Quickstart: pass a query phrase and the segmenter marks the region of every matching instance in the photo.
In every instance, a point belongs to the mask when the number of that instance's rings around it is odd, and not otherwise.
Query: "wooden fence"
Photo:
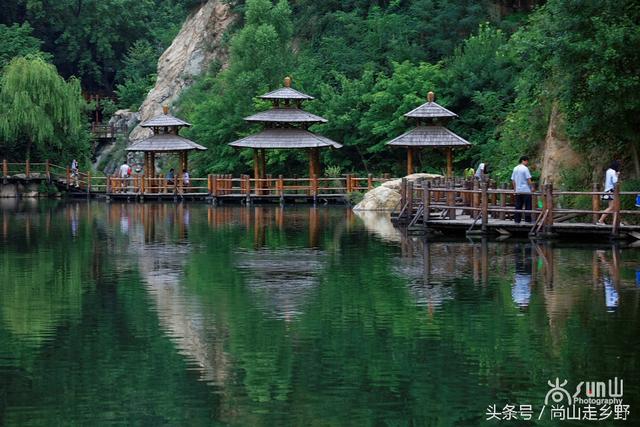
[[[603,213],[602,199],[603,195],[612,196],[610,214],[604,219],[610,223],[611,233],[617,236],[623,217],[638,217],[640,210],[625,210],[621,208],[621,198],[635,198],[638,192],[621,192],[619,184],[613,193],[598,191],[598,185],[594,184],[591,191],[561,191],[554,189],[552,182],[531,193],[533,207],[529,210],[515,210],[516,192],[504,185],[499,187],[490,182],[484,183],[473,180],[463,181],[422,180],[414,183],[403,180],[401,186],[401,200],[397,210],[393,215],[394,221],[399,224],[407,224],[411,226],[421,224],[427,228],[431,225],[442,225],[447,222],[471,229],[477,226],[479,232],[487,232],[489,226],[500,227],[505,226],[507,221],[512,221],[517,213],[531,217],[531,223],[527,224],[522,218],[523,227],[530,227],[531,234],[551,234],[560,227],[586,230],[599,227],[595,223]],[[575,204],[577,198],[582,198],[581,204],[591,204],[591,209],[566,208]]]

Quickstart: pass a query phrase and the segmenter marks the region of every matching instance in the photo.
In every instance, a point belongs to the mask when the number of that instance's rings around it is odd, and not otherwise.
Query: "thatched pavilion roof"
[[[172,134],[156,134],[147,139],[139,141],[126,148],[127,151],[140,152],[169,152],[190,151],[194,150],[201,151],[207,150],[207,148],[180,136]]]
[[[419,126],[386,143],[394,146],[425,147],[434,147],[438,148],[457,147],[464,147],[472,145],[467,141],[448,129],[442,126]]]
[[[163,114],[156,116],[151,119],[144,122],[139,125],[142,127],[157,127],[180,126],[189,127],[192,125],[187,122],[168,114]]]
[[[281,128],[277,129],[266,129],[259,133],[229,143],[229,145],[234,147],[249,148],[287,149],[316,148],[326,147],[341,148],[342,145],[329,139],[312,133],[303,129],[295,128]]]
[[[456,114],[434,102],[427,102],[403,115],[406,117],[415,118],[453,118],[458,117]]]
[[[297,108],[274,108],[272,109],[260,112],[245,118],[246,121],[265,122],[297,123],[324,123],[328,121],[322,117],[312,114]]]
[[[258,97],[262,99],[266,99],[277,100],[277,99],[284,100],[313,100],[314,97],[303,93],[289,87],[283,87],[276,90],[270,92]]]

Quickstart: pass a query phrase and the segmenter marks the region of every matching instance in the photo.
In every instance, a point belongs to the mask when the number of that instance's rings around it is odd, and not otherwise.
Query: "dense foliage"
[[[54,66],[37,57],[31,58],[16,57],[5,69],[0,79],[0,146],[4,158],[23,160],[24,158],[42,160],[46,158],[59,162],[66,162],[70,157],[86,158],[89,153],[89,141],[85,118],[86,105],[82,97],[79,80],[72,78],[66,82],[57,72]]]
[[[252,154],[231,150],[226,144],[260,128],[246,124],[241,118],[269,106],[255,97],[280,85],[285,75],[292,75],[295,87],[317,97],[304,108],[327,118],[329,123],[311,128],[345,145],[342,150],[324,150],[322,161],[333,170],[401,174],[404,150],[385,147],[385,142],[413,126],[402,114],[420,104],[430,89],[436,92],[436,101],[460,115],[449,127],[473,144],[473,148],[456,154],[456,170],[485,161],[492,163],[497,177],[506,179],[515,160],[524,152],[539,156],[553,107],[562,117],[560,131],[584,158],[584,167],[566,179],[579,187],[591,179],[588,170],[599,176],[602,165],[615,156],[626,160],[625,168],[640,177],[640,163],[637,152],[637,116],[640,111],[640,56],[636,48],[640,43],[640,5],[630,0],[562,0],[510,2],[459,0],[444,2],[433,0],[391,1],[229,0],[239,18],[226,37],[230,54],[226,67],[216,63],[179,101],[179,112],[195,124],[187,135],[210,149],[193,160],[194,173],[249,173]],[[113,91],[119,98],[112,108],[137,108],[154,81],[157,57],[175,35],[188,11],[202,2],[195,0],[172,2],[167,0],[54,2],[17,0],[9,1],[0,20],[0,68],[16,55],[35,54],[52,61],[63,77],[79,76],[83,89]],[[266,165],[270,173],[305,174],[306,153],[269,151]],[[441,171],[444,163],[440,153],[423,150],[419,158],[420,170]]]
[[[130,47],[138,40],[147,40],[156,50],[156,59],[160,52],[171,43],[189,9],[200,2],[199,0],[182,0],[178,1],[164,0],[85,0],[81,1],[61,0],[53,2],[42,0],[10,0],[3,3],[3,13],[0,19],[1,24],[23,23],[27,21],[34,30],[33,35],[43,41],[43,50],[52,54],[54,63],[65,78],[74,75],[82,79],[84,89],[95,90],[110,90],[114,88],[116,76]]]

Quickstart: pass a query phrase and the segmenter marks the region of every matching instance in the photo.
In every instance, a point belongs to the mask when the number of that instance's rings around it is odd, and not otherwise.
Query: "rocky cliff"
[[[568,139],[562,129],[564,125],[564,119],[556,101],[553,105],[549,120],[548,129],[542,149],[542,157],[541,180],[543,184],[552,181],[557,184],[562,181],[561,171],[575,168],[581,161],[581,157],[571,147]]]
[[[225,31],[235,18],[229,5],[220,0],[208,0],[189,16],[169,48],[163,53],[158,62],[157,79],[155,86],[148,94],[139,111],[139,120],[144,121],[161,113],[163,104],[171,104],[179,97],[183,90],[190,86],[194,81],[196,77],[206,71],[210,64],[215,61],[224,64],[227,58],[227,52],[222,42]],[[150,131],[137,126],[131,133],[129,138],[133,141],[145,138],[150,135]]]

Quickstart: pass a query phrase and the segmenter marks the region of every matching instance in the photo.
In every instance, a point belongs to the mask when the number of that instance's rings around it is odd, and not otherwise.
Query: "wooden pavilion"
[[[417,120],[417,127],[395,138],[387,143],[389,145],[407,147],[407,175],[414,174],[414,159],[417,149],[423,147],[429,147],[439,149],[445,149],[447,158],[447,177],[453,177],[453,156],[452,152],[454,148],[468,148],[471,144],[467,141],[445,127],[449,120],[458,116],[454,113],[434,102],[434,92],[428,92],[428,102],[423,104],[403,116]]]
[[[180,170],[178,174],[184,170],[188,170],[188,151],[203,151],[208,149],[186,138],[179,136],[180,129],[191,126],[191,124],[169,114],[168,105],[163,107],[163,114],[144,122],[140,126],[152,129],[153,135],[146,139],[134,143],[125,150],[132,152],[144,152],[144,175],[148,178],[155,178],[155,157],[156,153],[177,153],[180,157]]]
[[[241,148],[250,148],[254,149],[253,163],[255,179],[265,179],[266,173],[265,149],[304,149],[308,151],[309,159],[309,174],[311,178],[320,175],[319,149],[327,147],[339,148],[343,145],[326,138],[308,131],[308,127],[315,123],[325,123],[326,119],[302,110],[301,106],[304,101],[313,100],[313,97],[291,88],[291,79],[287,76],[284,80],[284,87],[258,97],[272,102],[272,108],[245,118],[249,122],[259,122],[264,124],[264,129],[260,132],[230,143],[230,146]]]

